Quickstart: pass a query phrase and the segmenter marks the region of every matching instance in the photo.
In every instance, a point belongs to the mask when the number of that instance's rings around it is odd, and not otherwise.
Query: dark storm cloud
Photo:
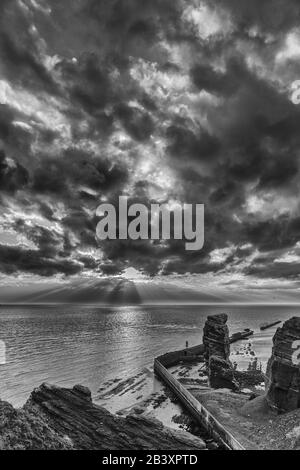
[[[11,132],[12,124],[11,125],[14,115],[13,111],[8,107],[4,105],[0,104],[0,139],[7,139],[9,136]]]
[[[43,41],[48,40],[53,51],[60,45],[50,30],[54,25],[50,16],[47,20],[38,18],[29,4],[23,8],[15,2],[2,4],[0,60],[4,69],[6,79],[26,90],[31,89],[54,96],[60,93],[69,100],[69,107],[65,109],[65,115],[71,122],[74,141],[82,138],[97,139],[102,135],[111,131],[114,123],[120,123],[129,136],[138,142],[147,141],[155,128],[149,113],[126,103],[137,98],[151,112],[156,108],[151,99],[136,83],[132,83],[127,72],[130,55],[134,51],[136,38],[142,41],[154,40],[156,33],[155,19],[160,18],[159,12],[169,15],[164,6],[153,8],[153,2],[148,2],[140,9],[140,3],[104,2],[80,2],[83,8],[73,10],[74,16],[66,25],[67,8],[54,0],[52,6],[53,19],[58,14],[57,31],[62,25],[72,28],[77,24],[78,14],[82,23],[87,19],[86,37],[91,33],[97,52],[89,50],[91,42],[86,50],[79,50],[78,61],[71,60],[72,55],[59,60],[51,73],[44,65],[45,53]],[[83,269],[96,269],[97,260],[83,255],[75,257],[82,265],[66,259],[74,253],[74,247],[79,243],[82,249],[90,246],[95,247],[95,218],[89,214],[96,209],[100,195],[121,191],[128,179],[127,164],[111,160],[109,154],[105,156],[70,148],[48,156],[46,152],[33,156],[29,145],[24,145],[25,159],[30,160],[30,175],[19,162],[9,163],[4,154],[1,158],[1,189],[11,192],[28,186],[28,197],[32,202],[39,199],[40,214],[50,222],[57,221],[54,209],[56,202],[63,202],[67,213],[59,221],[64,232],[59,236],[54,232],[38,225],[29,226],[22,220],[14,221],[14,229],[36,245],[37,250],[10,249],[6,257],[1,253],[2,269],[7,272],[8,258],[12,258],[10,272],[32,272],[50,276],[55,273],[74,274]],[[26,132],[12,123],[20,117],[7,106],[0,114],[0,136],[8,147],[13,139],[15,144],[9,150],[13,156],[19,136]],[[38,139],[46,145],[52,145],[59,136],[56,131],[49,129],[38,129]],[[116,273],[125,267],[124,263],[103,261],[102,272]],[[84,132],[77,125],[87,114],[90,118]],[[115,47],[116,27],[119,32],[120,49]],[[101,51],[96,43],[100,40],[104,46]],[[116,80],[116,73],[126,76]],[[127,43],[127,51],[121,49]],[[102,23],[102,32],[97,35]],[[43,36],[43,27],[48,37]],[[105,111],[106,107],[111,107],[111,111]],[[78,33],[79,37],[83,31],[84,27]],[[36,24],[41,26],[34,30]]]
[[[278,186],[286,184],[296,175],[298,167],[297,155],[295,151],[299,143],[299,134],[297,124],[299,113],[286,96],[284,96],[263,78],[259,78],[249,69],[241,58],[237,57],[228,61],[226,73],[220,74],[210,68],[200,66],[199,70],[198,86],[213,94],[227,96],[229,87],[232,97],[216,112],[227,117],[223,124],[218,115],[212,115],[212,121],[215,125],[218,136],[223,145],[215,146],[208,140],[219,164],[223,181],[222,187],[227,189],[223,193],[230,194],[230,187],[234,191],[235,185],[234,180],[255,181],[258,177],[262,186]],[[185,149],[184,155],[193,160],[195,152],[194,136],[188,128],[181,128],[177,141],[180,156],[181,146]],[[192,69],[191,74],[193,78],[196,70]],[[218,177],[213,180],[218,182]],[[282,170],[280,176],[280,166]]]
[[[215,6],[221,6],[227,8],[230,12],[237,26],[241,29],[249,28],[255,26],[259,26],[263,32],[272,33],[283,34],[294,26],[298,26],[300,17],[300,6],[298,0],[264,0],[266,1],[254,0],[250,1],[246,0],[209,0],[208,4]]]
[[[288,214],[276,219],[271,213],[269,220],[249,222],[245,216],[240,224],[232,218],[235,212],[240,212],[245,205],[249,192],[250,183],[253,193],[263,198],[263,191],[297,191],[299,162],[298,156],[299,142],[299,111],[286,96],[265,78],[257,75],[246,63],[238,51],[233,58],[231,50],[230,57],[226,59],[226,69],[222,73],[217,71],[209,64],[197,64],[191,68],[191,78],[195,86],[221,99],[221,104],[214,113],[209,115],[210,123],[215,131],[215,137],[207,133],[202,141],[202,129],[192,129],[189,122],[175,123],[168,129],[169,152],[181,162],[176,168],[184,184],[186,200],[206,203],[206,243],[204,254],[214,249],[241,243],[251,243],[253,248],[265,251],[293,247],[299,239],[297,218]],[[185,266],[192,272],[219,271],[225,264],[213,265],[197,254],[193,263],[180,253],[180,257],[166,264],[165,270],[183,272]],[[197,160],[205,163],[206,171],[205,178],[195,166]],[[249,267],[247,274],[254,273]],[[237,258],[246,254],[237,253]],[[227,262],[232,265],[230,257]]]
[[[13,161],[9,162],[3,150],[0,150],[0,191],[5,191],[11,193],[23,188],[28,184],[29,176],[27,170],[23,166],[18,163]]]
[[[156,31],[156,26],[154,22],[152,22],[144,20],[138,20],[134,22],[133,22],[129,28],[128,31],[128,35],[131,36],[135,39],[139,40],[141,38],[147,41],[151,41],[155,37]]]
[[[75,246],[70,243],[70,236],[75,235],[77,241],[75,245],[83,248],[90,247],[97,248],[96,231],[97,220],[95,214],[95,210],[99,203],[99,197],[104,194],[110,194],[119,193],[126,182],[128,177],[127,168],[121,164],[112,164],[106,159],[73,149],[68,149],[63,156],[47,160],[43,158],[43,164],[34,173],[32,190],[38,194],[50,196],[58,201],[64,201],[68,212],[59,221],[65,233],[63,247],[58,251],[55,247],[55,252],[62,256],[70,256]],[[42,206],[43,214],[50,220],[56,220],[50,206]],[[91,265],[98,262],[90,258],[88,263],[83,266],[89,270]],[[37,230],[38,240],[33,240],[42,249],[46,248],[40,245],[42,240]],[[47,250],[56,245],[59,241],[56,236],[56,244],[54,240],[47,245]],[[91,190],[95,192],[89,194]],[[82,261],[81,257],[77,260]]]
[[[300,264],[296,257],[294,262],[285,262],[284,260],[276,259],[276,254],[272,253],[269,255],[256,257],[251,264],[245,271],[246,274],[263,278],[269,277],[270,278],[279,278],[294,279],[298,278],[299,274]]]
[[[99,133],[108,134],[113,131],[113,126],[120,122],[127,133],[134,139],[138,141],[144,141],[150,138],[154,130],[154,124],[150,113],[155,109],[150,97],[140,88],[138,83],[134,82],[128,74],[127,69],[129,62],[123,63],[122,58],[117,53],[100,58],[99,54],[89,53],[81,56],[77,62],[63,61],[56,65],[56,69],[61,75],[65,85],[65,89],[69,96],[72,103],[76,103],[84,112],[89,114],[95,121],[89,123],[89,136]],[[126,103],[130,99],[139,101],[149,112]],[[75,140],[78,132],[75,128],[74,136]]]
[[[91,217],[79,208],[77,209],[71,209],[66,217],[63,218],[61,222],[63,226],[66,233],[75,234],[79,242],[79,246],[85,247],[97,247],[96,235],[96,231],[97,221],[95,216]],[[64,246],[64,250],[65,252],[68,245],[70,249],[66,252],[71,255],[72,250],[72,246],[70,243]]]
[[[224,183],[221,183],[221,185],[212,191],[211,195],[210,196],[210,202],[213,204],[220,204],[227,203],[233,196],[236,197],[237,189],[236,183],[233,181],[228,180]]]
[[[130,266],[142,271],[144,273],[151,276],[158,274],[161,262],[165,259],[170,251],[170,249],[161,249],[157,244],[153,243],[149,240],[139,240],[135,241],[127,240],[117,240],[112,243],[109,241],[99,243],[99,245],[104,252],[107,260],[114,265],[113,269],[115,273],[119,273],[128,266],[128,260],[130,260]],[[105,266],[103,269],[106,270]]]
[[[106,63],[101,63],[96,53],[82,55],[77,63],[64,60],[55,67],[61,74],[62,78],[67,86],[71,99],[78,102],[82,106],[84,110],[91,114],[96,116],[98,112],[114,99],[114,92],[113,87],[108,75],[109,69]]]
[[[169,147],[168,149],[171,155],[177,158],[192,160],[198,160],[212,158],[215,156],[220,148],[220,143],[217,138],[211,135],[206,131],[200,128],[197,135],[191,130],[183,126],[174,124],[167,129],[167,137],[169,141]]]
[[[224,73],[218,72],[212,69],[210,65],[198,64],[191,69],[191,76],[194,83],[200,90],[205,90],[212,93],[224,95],[224,96],[231,95],[235,92],[240,85],[240,81],[234,77],[230,76],[230,73]]]
[[[254,244],[256,246],[262,251],[268,251],[285,248],[293,247],[300,239],[300,217],[291,218],[289,215],[285,214],[276,218],[263,221],[256,221],[251,223],[247,223],[244,228],[247,240]]]
[[[148,113],[143,112],[136,107],[128,106],[124,104],[120,104],[116,109],[116,115],[120,120],[123,126],[130,136],[139,141],[143,141],[149,139],[154,130],[153,122],[151,118]]]
[[[99,194],[116,188],[120,189],[125,183],[128,177],[126,166],[120,164],[111,164],[107,158],[101,158],[96,155],[70,148],[64,152],[64,155],[56,158],[43,158],[40,166],[36,169],[33,179],[33,190],[39,193],[53,193],[59,195],[76,193],[81,185],[98,192]]]
[[[44,227],[27,225],[23,220],[17,220],[14,225],[14,228],[17,232],[25,234],[28,240],[32,241],[37,247],[39,250],[39,254],[45,257],[50,258],[54,256],[58,253],[61,242],[61,237],[56,234],[53,230]]]
[[[175,24],[176,26],[180,12],[180,2],[177,0],[166,0],[162,2],[159,0],[143,0],[142,2],[138,0],[104,0],[100,1],[94,0],[88,0],[83,10],[86,15],[97,19],[101,25],[104,23],[104,29],[113,34],[117,41],[124,41],[124,38],[137,36],[146,40],[156,39],[156,33],[164,31],[163,25],[166,28]]]
[[[296,196],[299,189],[299,134],[300,111],[290,101],[277,69],[277,55],[285,46],[286,35],[299,26],[300,6],[297,0],[208,0],[201,3],[169,0],[88,0],[43,2],[44,13],[30,1],[18,2],[1,1],[0,36],[1,94],[4,98],[0,108],[0,137],[5,153],[0,153],[0,189],[6,197],[13,197],[20,214],[25,209],[24,219],[15,216],[9,205],[6,209],[14,230],[36,246],[36,250],[17,247],[1,248],[0,269],[6,273],[31,273],[49,276],[57,274],[71,275],[86,271],[114,276],[130,265],[150,275],[191,272],[202,274],[236,268],[257,249],[266,257],[250,262],[243,272],[250,275],[278,277],[268,252],[293,248],[300,236],[298,216],[287,209],[281,217],[273,214],[247,212],[249,198],[255,196],[262,201],[280,191],[282,198]],[[205,247],[198,253],[187,253],[183,242],[172,240],[162,244],[145,241],[122,241],[97,243],[95,239],[95,210],[102,196],[115,203],[124,190],[132,202],[157,202],[161,197],[189,203],[205,203]],[[232,253],[216,262],[211,256],[212,251],[233,246]],[[218,13],[225,10],[229,16],[221,17],[221,28],[211,35],[201,32],[204,26],[213,31],[218,22]],[[287,278],[297,270],[281,264],[278,273]],[[211,7],[212,17],[204,17],[199,4]],[[36,211],[36,221],[26,225],[26,215]],[[290,62],[284,73],[293,75],[296,65]],[[166,170],[175,175],[170,184]],[[162,175],[156,175],[160,161]],[[22,202],[17,198],[22,188]],[[51,224],[56,224],[57,230],[51,230]],[[160,181],[165,175],[166,185]]]
[[[123,264],[119,262],[117,263],[102,263],[101,265],[100,272],[104,275],[111,276],[115,275],[120,274],[125,267],[125,265],[121,265]]]
[[[30,273],[42,276],[52,276],[58,274],[73,275],[81,271],[82,267],[79,264],[69,260],[60,260],[46,257],[38,251],[32,250],[26,250],[20,247],[11,247],[0,245],[0,268],[3,273],[8,274]]]
[[[30,140],[30,136],[23,129],[14,127],[14,121],[23,119],[22,113],[15,110],[11,107],[5,104],[0,104],[0,139],[7,144],[11,144],[18,148],[22,147],[23,149],[28,151],[29,144]]]
[[[298,172],[298,159],[288,153],[287,155],[282,154],[277,157],[268,158],[265,166],[260,177],[260,182],[259,186],[264,187],[281,188],[279,187],[290,183],[292,179],[296,177]]]
[[[35,138],[34,134],[30,132],[30,127],[27,128],[16,125],[17,122],[25,122],[23,113],[5,104],[0,104],[0,144],[1,148],[5,149],[6,157],[14,161],[21,166],[29,170],[30,166],[29,164],[31,159],[31,146]],[[39,139],[44,140],[44,132],[40,132]]]
[[[16,232],[26,236],[27,240],[31,241],[35,245],[36,249],[28,249],[22,246],[0,246],[0,267],[2,271],[8,274],[17,274],[23,272],[38,274],[42,276],[52,276],[57,274],[72,275],[76,274],[85,269],[99,271],[99,260],[87,255],[78,255],[75,260],[69,258],[73,251],[74,247],[70,242],[69,236],[70,232],[65,231],[64,234],[59,234],[50,228],[38,226],[33,226],[20,219],[14,223],[13,227]],[[87,240],[85,240],[84,246],[88,246]]]
[[[38,85],[41,89],[45,89],[50,92],[53,93],[58,91],[57,86],[45,67],[34,54],[30,52],[30,44],[15,44],[14,39],[4,32],[0,32],[0,42],[1,46],[0,51],[1,58],[6,67],[7,73],[10,79],[17,82],[21,82],[36,89]]]
[[[14,0],[7,2],[1,2],[0,33],[0,59],[2,67],[2,73],[10,80],[15,83],[24,85],[34,89],[46,90],[51,93],[58,93],[58,87],[42,61],[40,49],[41,43],[39,38],[32,29],[32,17],[29,8],[24,4],[19,3]]]

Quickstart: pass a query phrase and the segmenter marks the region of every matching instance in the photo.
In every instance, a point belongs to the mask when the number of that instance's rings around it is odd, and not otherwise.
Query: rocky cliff
[[[125,418],[113,415],[103,408],[93,404],[89,389],[78,385],[71,389],[60,388],[46,384],[44,384],[33,391],[28,401],[21,410],[16,410],[10,405],[4,402],[0,402],[0,449],[106,449],[111,450],[140,449],[153,450],[164,449],[169,450],[186,449],[184,450],[203,449],[205,445],[202,440],[182,431],[175,431],[165,427],[157,420],[148,419],[143,416],[131,414]]]
[[[284,323],[282,327],[277,329],[273,339],[273,345],[272,354],[267,367],[267,400],[269,405],[280,412],[290,411],[300,407],[300,317],[293,317]]]

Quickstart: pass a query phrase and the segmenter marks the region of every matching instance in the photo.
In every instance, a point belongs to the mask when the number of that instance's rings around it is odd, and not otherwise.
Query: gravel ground
[[[289,450],[296,449],[300,450],[300,409],[284,414],[278,415],[268,407],[263,395],[253,400],[249,400],[249,396],[245,395],[236,394],[226,390],[212,390],[208,392],[193,392],[196,397],[222,422],[245,447],[251,449]]]

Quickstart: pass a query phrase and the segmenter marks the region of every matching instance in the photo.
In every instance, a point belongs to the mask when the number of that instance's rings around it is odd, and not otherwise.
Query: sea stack
[[[229,359],[230,351],[229,331],[226,323],[228,318],[227,314],[220,314],[208,316],[205,324],[203,333],[204,355],[208,372],[210,386],[214,388],[228,388],[234,390],[239,390],[239,385],[234,377],[234,371],[231,363]]]
[[[268,362],[267,369],[267,400],[269,405],[280,413],[290,411],[300,407],[300,317],[293,317],[284,323],[282,327],[277,329],[273,339],[273,344],[272,355]]]
[[[224,312],[223,314],[212,315],[208,316],[204,327],[203,334],[204,354],[207,365],[211,356],[216,356],[227,361],[229,359],[230,351],[229,332],[227,324],[228,316]]]

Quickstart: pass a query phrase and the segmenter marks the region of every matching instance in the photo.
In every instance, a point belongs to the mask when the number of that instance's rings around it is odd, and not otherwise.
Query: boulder
[[[300,317],[293,317],[284,323],[282,327],[277,329],[273,339],[273,346],[271,358],[268,360],[266,379],[267,399],[268,405],[280,412],[285,412],[300,408]]]

